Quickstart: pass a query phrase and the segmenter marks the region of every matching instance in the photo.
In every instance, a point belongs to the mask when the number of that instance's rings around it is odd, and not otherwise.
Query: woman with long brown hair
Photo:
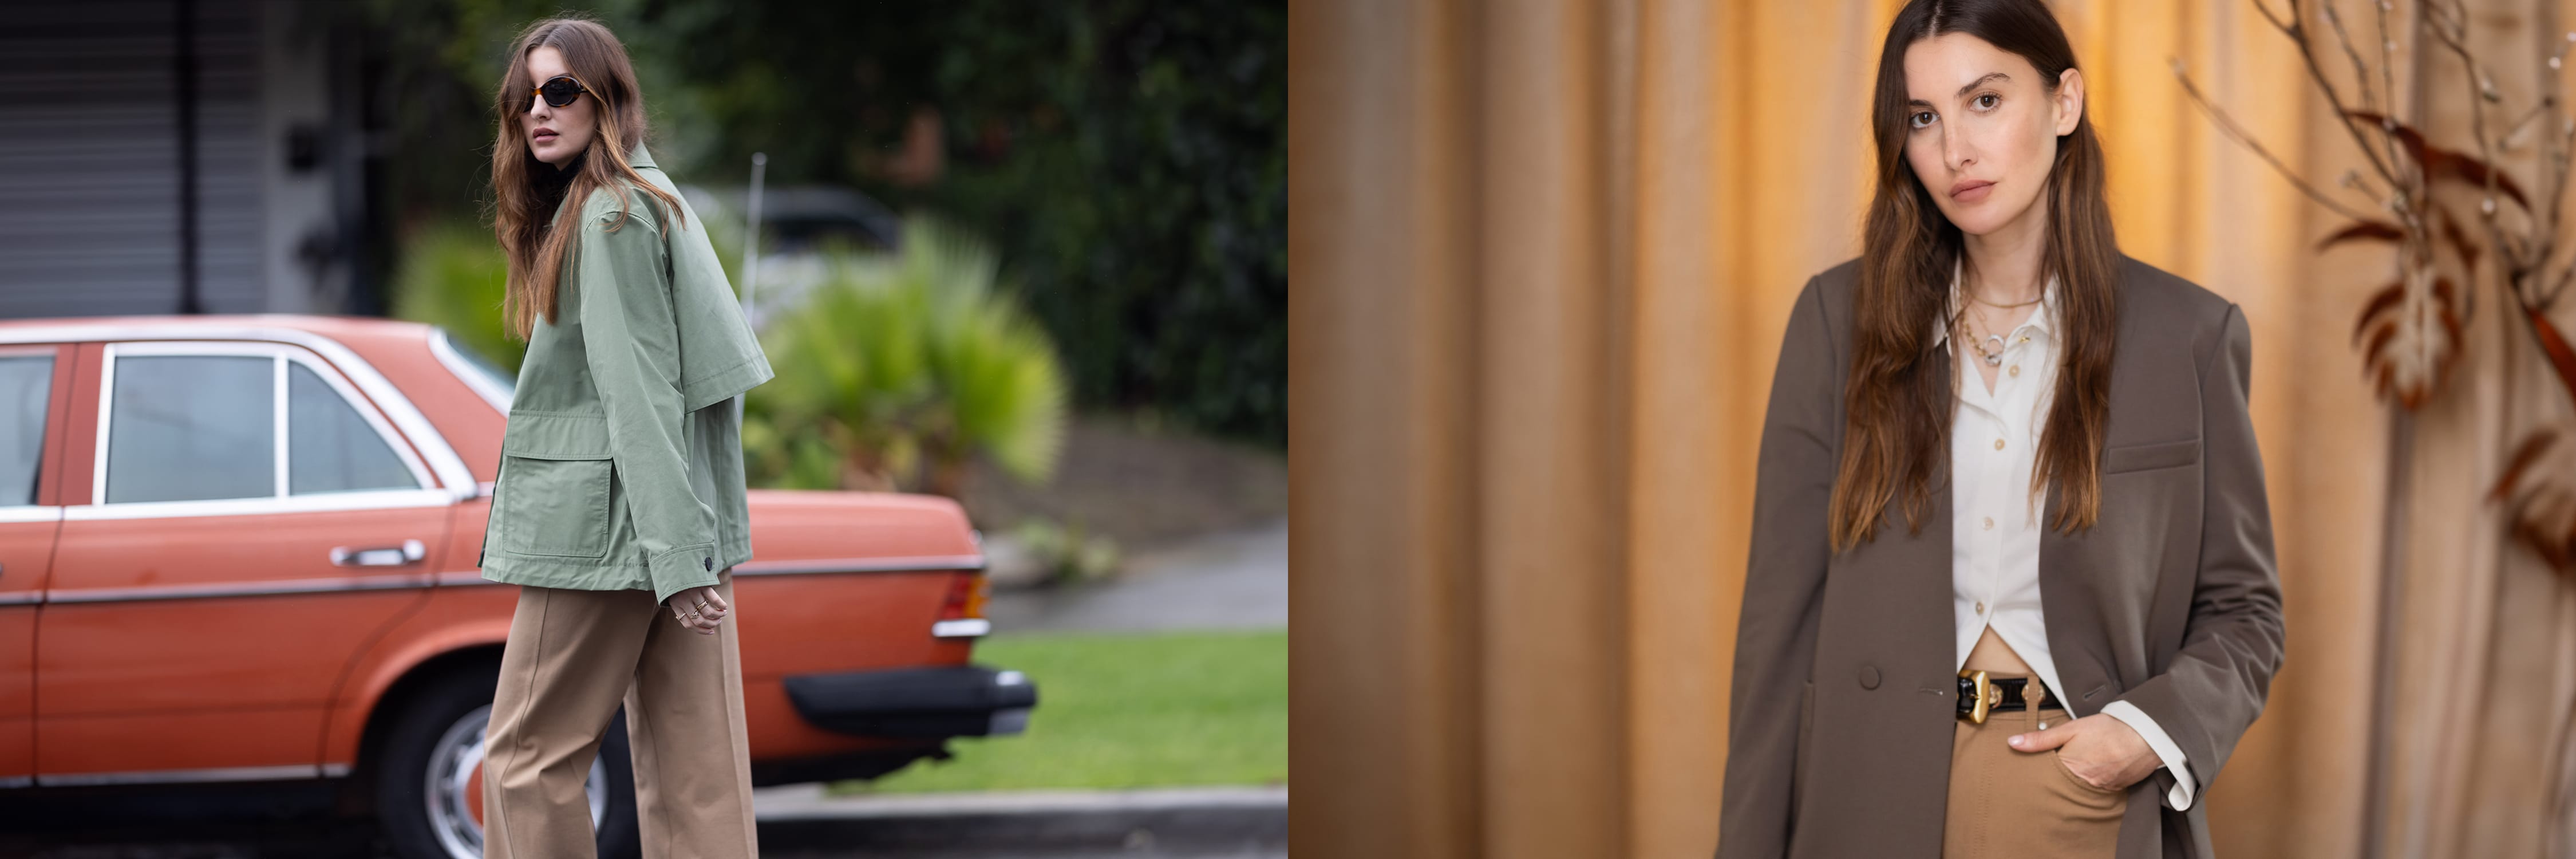
[[[2040,0],[1913,0],[1896,15],[1882,47],[1870,120],[1879,159],[1861,254],[1810,279],[1788,319],[1762,435],[1752,539],[1736,649],[1719,857],[1930,855],[2009,858],[2209,856],[2205,792],[2262,706],[2283,657],[2283,624],[2261,465],[2248,412],[2250,333],[2238,307],[2205,289],[2119,252],[2104,197],[2104,153],[2085,114],[2084,78],[2061,27]]]
[[[508,259],[506,320],[529,343],[509,410],[481,562],[484,579],[521,585],[482,748],[483,856],[562,857],[631,852],[618,827],[599,825],[584,782],[622,705],[635,788],[634,823],[643,856],[756,857],[738,645],[732,623],[731,567],[751,558],[736,397],[772,375],[698,220],[644,147],[645,112],[631,63],[616,37],[595,21],[558,17],[533,24],[515,41],[496,102],[499,128],[492,161],[496,232]]]

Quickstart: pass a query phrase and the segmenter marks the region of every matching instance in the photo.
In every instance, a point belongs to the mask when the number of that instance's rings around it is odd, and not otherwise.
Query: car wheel
[[[480,859],[483,855],[483,807],[481,787],[484,741],[498,671],[488,668],[449,675],[410,699],[386,736],[375,786],[376,808],[392,847],[405,859]],[[586,784],[598,856],[604,859],[633,859],[640,856],[628,739],[621,707],[604,736]]]

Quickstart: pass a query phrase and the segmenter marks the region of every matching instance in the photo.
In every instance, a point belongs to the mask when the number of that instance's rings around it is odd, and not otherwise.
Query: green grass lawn
[[[1005,634],[987,638],[976,647],[975,663],[1023,671],[1038,686],[1038,704],[1024,734],[952,740],[953,760],[920,762],[873,782],[844,780],[831,786],[831,794],[982,790],[1286,784],[1288,730],[1287,631],[1102,634]]]

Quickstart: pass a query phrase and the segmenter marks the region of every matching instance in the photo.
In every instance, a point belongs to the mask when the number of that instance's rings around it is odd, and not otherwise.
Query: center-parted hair
[[[1906,160],[1908,100],[1903,57],[1911,44],[1944,33],[1965,33],[2028,60],[2050,92],[2076,59],[2059,23],[2040,0],[1913,0],[1893,20],[1880,55],[1870,120],[1877,151],[1876,189],[1869,207],[1856,287],[1853,356],[1844,394],[1847,419],[1829,510],[1831,548],[1838,552],[1874,537],[1892,503],[1902,509],[1909,533],[1919,533],[1933,473],[1948,466],[1948,433],[1956,406],[1956,357],[1950,348],[1933,349],[1933,326],[1958,323],[1945,315],[1953,267],[1964,255],[1963,233],[1946,218]],[[2040,278],[2059,277],[2060,368],[2033,469],[2031,492],[2052,486],[2055,526],[2068,532],[2092,527],[2099,514],[2099,456],[2107,423],[2108,387],[2114,345],[2119,254],[2105,197],[2104,155],[2087,115],[2059,139],[2054,163],[2038,203],[2048,206]]]
[[[673,219],[681,217],[680,201],[637,174],[626,155],[643,140],[647,123],[636,75],[623,45],[604,25],[580,17],[557,17],[532,23],[512,42],[509,65],[496,94],[498,132],[492,155],[495,231],[508,259],[504,321],[514,337],[525,340],[540,314],[551,324],[556,317],[559,276],[579,225],[578,217],[554,218],[557,205],[568,198],[576,208],[594,189],[613,188],[620,178],[648,195]],[[561,53],[568,71],[589,90],[583,97],[596,99],[597,126],[586,150],[562,170],[539,161],[530,149],[520,120],[534,99],[526,79],[528,54],[538,47],[553,47]],[[609,229],[622,228],[630,199],[621,194],[620,221]]]

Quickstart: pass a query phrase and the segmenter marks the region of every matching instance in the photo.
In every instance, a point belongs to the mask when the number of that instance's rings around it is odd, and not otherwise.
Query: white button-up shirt
[[[2029,492],[2039,439],[2053,396],[2059,361],[2059,282],[2053,275],[2044,287],[2040,304],[2023,324],[2006,334],[1993,390],[1987,390],[1979,366],[1984,354],[1972,344],[1955,349],[1958,396],[1951,431],[1953,530],[1952,570],[1957,664],[1961,668],[1988,626],[2040,675],[2054,699],[2064,694],[2045,633],[2038,569],[2046,490]],[[2176,810],[2188,809],[2194,800],[2193,781],[2181,750],[2150,716],[2126,701],[2113,701],[2100,711],[2133,727],[2177,778],[2165,800]],[[1955,268],[1945,320],[1956,317],[1963,298],[1958,272]],[[1936,321],[1935,348],[1947,341],[1949,326]]]

